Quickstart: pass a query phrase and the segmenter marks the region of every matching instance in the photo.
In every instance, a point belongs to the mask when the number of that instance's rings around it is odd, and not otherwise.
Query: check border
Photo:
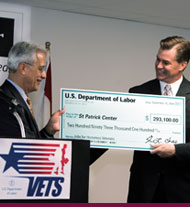
[[[121,92],[102,91],[89,90],[77,89],[61,88],[60,91],[60,106],[62,110],[64,107],[63,102],[64,104],[64,95],[63,97],[64,92],[74,92],[81,93],[91,93],[105,95],[113,95],[137,97],[145,97],[162,98],[166,98],[165,96],[160,95],[142,94],[127,93]],[[91,147],[98,148],[102,148],[121,149],[125,149],[144,150],[150,150],[153,148],[149,147],[139,147],[121,146],[116,146],[96,144],[91,144]],[[185,134],[185,97],[175,96],[167,96],[167,100],[168,99],[173,99],[182,100],[182,104],[183,116],[182,121],[183,119],[183,137],[182,139],[184,144],[186,139]],[[65,139],[69,139],[67,138],[63,138],[63,127],[62,129],[63,121],[63,115],[61,118],[61,123],[60,138]]]

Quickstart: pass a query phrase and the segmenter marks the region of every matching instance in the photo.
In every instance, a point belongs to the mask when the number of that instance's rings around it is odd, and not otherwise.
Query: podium
[[[0,153],[0,181],[1,185],[0,192],[0,202],[28,202],[26,203],[38,202],[81,203],[88,203],[89,176],[90,150],[90,142],[85,140],[51,139],[53,140],[37,139],[27,139],[1,138]]]

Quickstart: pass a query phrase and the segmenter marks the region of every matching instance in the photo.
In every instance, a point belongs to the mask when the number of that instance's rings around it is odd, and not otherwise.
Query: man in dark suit
[[[22,137],[29,138],[52,138],[56,131],[59,131],[59,125],[60,117],[64,112],[64,110],[55,112],[50,119],[45,128],[40,131],[32,114],[29,101],[27,103],[28,94],[34,91],[37,91],[42,80],[46,78],[46,73],[45,69],[46,65],[46,50],[42,47],[36,44],[31,43],[27,42],[17,42],[11,49],[8,55],[8,61],[7,65],[9,69],[9,75],[7,80],[3,84],[0,88],[0,137],[5,137],[18,138]]]
[[[173,37],[169,37],[160,41],[160,48],[158,52],[155,64],[156,75],[156,79],[147,82],[139,86],[133,87],[128,92],[135,93],[154,94],[158,95],[165,94],[163,95],[182,96],[186,98],[186,144],[152,144],[153,149],[150,152],[146,151],[135,151],[134,153],[133,162],[130,170],[131,172],[129,186],[128,202],[139,203],[150,202],[161,202],[165,203],[170,202],[190,202],[190,195],[189,197],[190,189],[190,82],[183,76],[183,72],[188,64],[190,56],[190,43],[182,37],[174,36]],[[165,85],[169,85],[170,90],[165,89]]]

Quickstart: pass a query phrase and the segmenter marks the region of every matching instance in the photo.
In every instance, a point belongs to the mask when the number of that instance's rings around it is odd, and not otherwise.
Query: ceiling
[[[64,11],[77,13],[91,15],[113,18],[132,21],[163,25],[181,28],[190,29],[190,0],[128,0],[6,0],[6,2],[23,4],[31,6]],[[0,0],[0,1],[5,2],[5,0]]]

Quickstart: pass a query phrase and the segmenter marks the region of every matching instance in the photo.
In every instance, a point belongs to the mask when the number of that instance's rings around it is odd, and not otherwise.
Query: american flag
[[[47,57],[46,58],[46,79],[41,83],[37,97],[32,96],[36,101],[37,99],[37,103],[38,104],[34,105],[35,117],[36,120],[40,129],[42,129],[48,122],[52,114],[52,83],[51,66],[50,47],[50,43],[48,42],[46,42]]]

